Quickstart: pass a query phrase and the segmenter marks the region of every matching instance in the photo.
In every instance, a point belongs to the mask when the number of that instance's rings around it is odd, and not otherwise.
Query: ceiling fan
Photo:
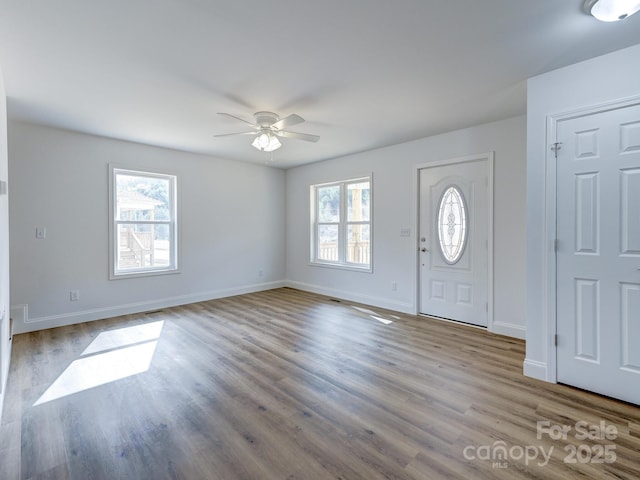
[[[281,147],[278,137],[296,139],[311,142],[317,142],[320,137],[315,135],[306,134],[288,131],[283,129],[305,122],[305,120],[298,115],[292,114],[282,119],[276,114],[272,112],[261,111],[254,114],[254,123],[227,113],[219,113],[217,114],[233,118],[251,126],[252,130],[244,132],[214,135],[216,137],[220,137],[240,135],[256,135],[251,145],[260,151],[271,152]]]

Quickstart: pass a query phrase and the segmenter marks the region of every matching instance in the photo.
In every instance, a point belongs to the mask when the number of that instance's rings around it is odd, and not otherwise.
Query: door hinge
[[[558,152],[562,147],[562,142],[554,142],[550,148],[552,152],[553,150],[556,159],[557,159],[558,153]]]
[[[558,344],[558,336],[556,333],[554,336],[554,346],[557,346]]]
[[[559,241],[558,239],[554,239],[553,244],[553,248],[554,252],[558,252],[559,245]]]

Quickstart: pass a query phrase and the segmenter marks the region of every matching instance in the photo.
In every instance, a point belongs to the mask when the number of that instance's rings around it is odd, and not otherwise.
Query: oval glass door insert
[[[467,211],[464,196],[460,188],[454,185],[445,189],[440,201],[438,212],[438,229],[440,249],[444,259],[449,264],[454,264],[458,262],[463,254],[467,238]]]

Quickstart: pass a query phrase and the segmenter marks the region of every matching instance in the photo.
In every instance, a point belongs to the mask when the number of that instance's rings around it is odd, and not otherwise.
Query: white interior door
[[[420,313],[486,327],[488,322],[488,183],[489,161],[487,157],[475,160],[424,168],[420,170],[420,216],[419,223]]]
[[[557,235],[558,239],[557,264],[557,377],[558,381],[635,403],[640,405],[640,104],[558,122],[556,131],[561,147],[557,154]]]

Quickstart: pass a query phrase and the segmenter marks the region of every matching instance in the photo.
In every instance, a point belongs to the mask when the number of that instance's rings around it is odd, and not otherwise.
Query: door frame
[[[557,331],[557,263],[556,246],[557,232],[556,228],[557,210],[557,164],[553,148],[557,137],[557,128],[559,122],[633,106],[640,105],[640,95],[588,106],[547,116],[545,159],[545,200],[543,234],[547,247],[542,251],[543,285],[543,312],[546,312],[546,322],[542,322],[542,337],[546,339],[546,362],[546,380],[553,383],[557,383],[557,348],[555,340]]]
[[[487,331],[494,332],[494,297],[493,293],[494,281],[493,275],[494,265],[493,257],[494,241],[494,151],[418,164],[416,165],[414,186],[416,211],[414,222],[415,239],[413,259],[415,270],[415,314],[420,315],[420,296],[421,288],[419,252],[420,244],[419,240],[420,234],[420,215],[421,211],[420,198],[420,171],[426,168],[433,168],[479,161],[486,162],[487,169],[487,242]],[[469,325],[474,328],[483,328],[473,326]]]

